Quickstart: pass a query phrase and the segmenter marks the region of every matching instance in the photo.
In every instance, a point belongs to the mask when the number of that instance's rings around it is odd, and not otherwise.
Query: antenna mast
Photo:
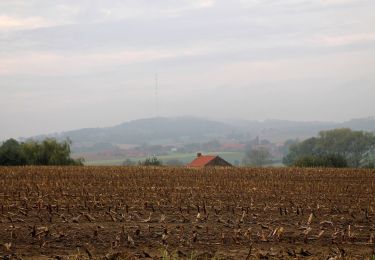
[[[155,77],[155,112],[157,118],[159,116],[158,107],[158,75],[156,72]]]

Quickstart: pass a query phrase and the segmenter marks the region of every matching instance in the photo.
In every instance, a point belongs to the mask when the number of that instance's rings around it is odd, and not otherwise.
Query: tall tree
[[[245,165],[249,165],[254,166],[261,167],[269,163],[271,159],[271,155],[269,151],[266,147],[256,147],[258,148],[253,148],[250,150],[246,151],[245,156],[243,159],[242,164]]]
[[[360,131],[353,131],[348,128],[343,128],[341,129],[336,129],[328,131],[321,131],[319,134],[319,140],[318,147],[323,153],[330,154],[338,154],[346,158],[349,166],[358,168],[368,152],[374,149],[375,143],[375,135],[372,133]]]
[[[22,151],[22,148],[20,144],[14,139],[10,139],[6,141],[5,141],[1,147],[0,148],[0,165],[11,166],[18,165],[22,165],[26,164],[27,161],[25,155]]]

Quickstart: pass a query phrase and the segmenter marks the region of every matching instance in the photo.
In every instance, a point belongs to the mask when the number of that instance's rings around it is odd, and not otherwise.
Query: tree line
[[[5,166],[40,165],[83,165],[83,159],[75,159],[71,158],[71,141],[67,140],[60,142],[53,138],[49,138],[42,141],[35,141],[33,140],[25,142],[19,142],[14,139],[10,139],[2,143],[0,147],[0,165]]]
[[[308,167],[330,167],[375,168],[375,137],[374,133],[359,131],[354,131],[348,128],[342,128],[325,131],[321,131],[317,137],[309,138],[301,142],[289,142],[287,154],[283,159],[283,164],[287,166]],[[10,139],[2,143],[0,147],[0,165],[6,166],[25,165],[83,165],[83,159],[75,159],[71,158],[71,142],[67,140],[60,142],[53,138],[49,138],[42,141],[33,141],[19,142],[14,139]],[[252,165],[261,167],[270,163],[271,156],[268,150],[263,147],[256,147],[246,151],[245,156],[243,161],[243,165]],[[155,156],[154,156],[138,162],[138,165],[145,166],[160,166],[164,163]],[[122,165],[133,165],[137,163],[127,160]],[[167,163],[167,165],[177,165],[176,162]]]
[[[342,128],[325,131],[321,131],[318,136],[307,139],[302,142],[298,142],[290,145],[288,154],[283,158],[283,162],[286,166],[309,167],[346,167],[357,168],[361,167],[366,168],[374,168],[375,164],[375,137],[374,133],[359,131],[354,131],[348,128]]]

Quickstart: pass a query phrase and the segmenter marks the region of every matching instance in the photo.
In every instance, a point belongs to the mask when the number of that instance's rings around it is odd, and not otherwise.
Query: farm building
[[[189,164],[188,163],[187,167],[198,167],[196,168],[203,167],[213,167],[217,166],[228,167],[232,166],[232,165],[220,157],[219,156],[207,155],[202,155],[201,153],[197,153],[197,157]]]

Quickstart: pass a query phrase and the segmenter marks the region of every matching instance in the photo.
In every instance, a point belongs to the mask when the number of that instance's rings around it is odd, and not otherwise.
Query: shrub
[[[300,167],[326,167],[339,168],[343,168],[348,167],[347,161],[346,160],[343,156],[334,154],[330,154],[328,155],[318,155],[320,156],[309,155],[301,157],[298,158],[293,165],[293,166]]]
[[[163,165],[162,161],[157,158],[156,156],[152,156],[152,157],[147,158],[143,161],[140,161],[139,160],[138,165],[143,166],[161,166]]]

